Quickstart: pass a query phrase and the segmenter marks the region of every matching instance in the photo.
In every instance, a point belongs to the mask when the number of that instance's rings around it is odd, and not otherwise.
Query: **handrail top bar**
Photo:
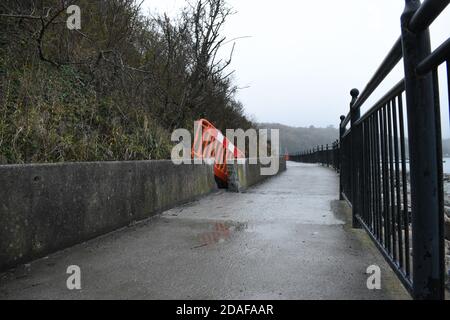
[[[410,21],[409,28],[412,32],[416,33],[421,32],[428,28],[447,6],[450,2],[450,0],[425,0],[417,11],[413,16]]]
[[[450,37],[440,46],[421,62],[418,66],[416,71],[419,76],[422,76],[433,70],[432,69],[437,67],[445,61],[450,59]]]
[[[363,104],[378,87],[387,76],[394,68],[401,59],[403,55],[402,44],[401,36],[395,43],[393,47],[384,60],[374,75],[360,95],[359,97],[353,106],[354,109],[360,108]]]
[[[392,99],[401,94],[405,89],[405,82],[403,78],[401,81],[400,81],[387,93],[377,102],[375,103],[373,107],[366,112],[361,118],[356,121],[354,125],[357,126],[388,102]]]
[[[351,119],[351,115],[352,114],[348,113],[344,120],[343,120],[340,125],[341,129],[343,127],[345,128],[350,121]]]

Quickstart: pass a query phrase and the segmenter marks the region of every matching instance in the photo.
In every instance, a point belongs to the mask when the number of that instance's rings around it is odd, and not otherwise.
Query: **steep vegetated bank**
[[[236,90],[228,67],[231,60],[219,58],[219,52],[228,40],[222,34],[222,29],[231,10],[223,0],[199,0],[180,11],[175,19],[164,15],[144,16],[136,0],[32,0],[28,1],[2,0],[0,4],[0,164],[10,163],[163,159],[169,157],[171,147],[170,134],[175,127],[192,129],[194,119],[207,118],[219,128],[249,128],[254,125],[245,117],[242,106],[235,98]],[[66,9],[74,3],[81,8],[81,30],[68,30],[66,23],[68,16]]]

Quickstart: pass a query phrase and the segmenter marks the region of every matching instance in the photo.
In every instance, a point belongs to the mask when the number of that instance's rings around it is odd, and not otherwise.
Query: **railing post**
[[[337,147],[336,154],[336,160],[335,158],[336,164],[336,168],[338,173],[340,173],[341,170],[340,165],[339,154],[341,147],[339,139],[336,142],[336,149]]]
[[[315,147],[314,150],[314,163],[318,163],[319,162],[318,155],[319,157],[318,149],[319,151],[319,146],[317,146],[317,150]]]
[[[334,158],[335,160],[335,154],[336,142],[334,141],[331,146],[329,158],[330,166],[333,168],[335,168],[335,163]]]
[[[321,150],[319,154],[321,164],[322,164],[323,167],[324,163],[324,145],[321,145]]]
[[[346,130],[345,129],[342,125],[346,117],[343,114],[340,118],[341,122],[339,128],[340,126],[339,135],[340,133],[339,140],[340,145],[339,148],[339,160],[338,158],[339,164],[340,181],[339,190],[339,198],[342,202],[343,199],[344,201],[343,192],[344,174],[347,172],[344,173],[344,169],[343,165],[344,159],[343,140],[343,136]]]
[[[359,223],[356,217],[359,213],[359,204],[360,200],[358,195],[359,195],[358,185],[359,173],[359,157],[362,151],[360,148],[360,135],[356,128],[355,124],[360,118],[360,108],[353,108],[354,105],[359,95],[359,91],[356,89],[352,89],[350,93],[352,97],[350,105],[351,129],[350,135],[351,147],[351,164],[350,168],[351,174],[351,192],[352,214],[352,224],[353,228],[360,228]]]
[[[341,172],[340,171],[339,164],[339,157],[338,159],[339,154],[339,150],[340,146],[339,143],[339,139],[337,139],[335,143],[334,158],[334,166],[337,173]]]
[[[442,156],[439,152],[438,146],[440,134],[437,130],[437,124],[440,116],[435,110],[433,81],[431,73],[427,75],[419,77],[416,72],[417,65],[431,53],[430,37],[428,29],[415,34],[409,29],[409,23],[413,15],[420,8],[420,0],[406,0],[405,10],[401,18],[402,32],[402,40],[404,60],[406,94],[408,121],[408,135],[410,159],[411,195],[412,210],[413,268],[413,295],[415,299],[444,299],[444,266],[443,225],[443,213],[441,189],[442,178],[438,173],[438,169],[441,164]]]

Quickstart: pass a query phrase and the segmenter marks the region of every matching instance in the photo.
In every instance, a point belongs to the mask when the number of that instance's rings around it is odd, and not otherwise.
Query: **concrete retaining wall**
[[[68,164],[0,166],[0,271],[15,265],[41,257],[53,252],[93,238],[125,226],[134,221],[142,220],[170,208],[211,192],[216,189],[213,167],[209,165],[186,165],[176,166],[170,161],[141,161],[131,162],[74,163]]]
[[[273,176],[261,175],[261,168],[269,167],[269,165],[261,165],[258,160],[258,164],[250,164],[250,162],[247,158],[244,163],[240,163],[237,161],[232,162],[228,164],[229,178],[228,184],[229,188],[229,191],[238,192],[244,191],[250,187],[263,181]],[[282,172],[286,171],[286,161],[284,157],[279,157],[279,169],[278,174]]]

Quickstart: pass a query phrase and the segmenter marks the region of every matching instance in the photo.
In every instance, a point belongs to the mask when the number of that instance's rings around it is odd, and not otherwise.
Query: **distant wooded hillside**
[[[317,128],[313,126],[307,127],[292,127],[276,123],[261,123],[257,125],[259,128],[276,129],[280,130],[280,150],[283,155],[286,150],[291,154],[304,151],[315,147],[319,145],[323,145],[330,144],[339,138],[339,133],[338,129],[332,126],[325,128]],[[443,139],[442,143],[443,157],[450,157],[450,139]],[[406,138],[405,143],[406,151],[408,154],[408,141]]]
[[[332,126],[325,128],[317,128],[313,126],[307,127],[292,127],[280,124],[272,123],[260,123],[258,128],[276,129],[280,129],[280,141],[281,153],[284,153],[287,149],[290,154],[304,151],[319,145],[323,145],[330,144],[339,138],[339,133],[338,129]]]

